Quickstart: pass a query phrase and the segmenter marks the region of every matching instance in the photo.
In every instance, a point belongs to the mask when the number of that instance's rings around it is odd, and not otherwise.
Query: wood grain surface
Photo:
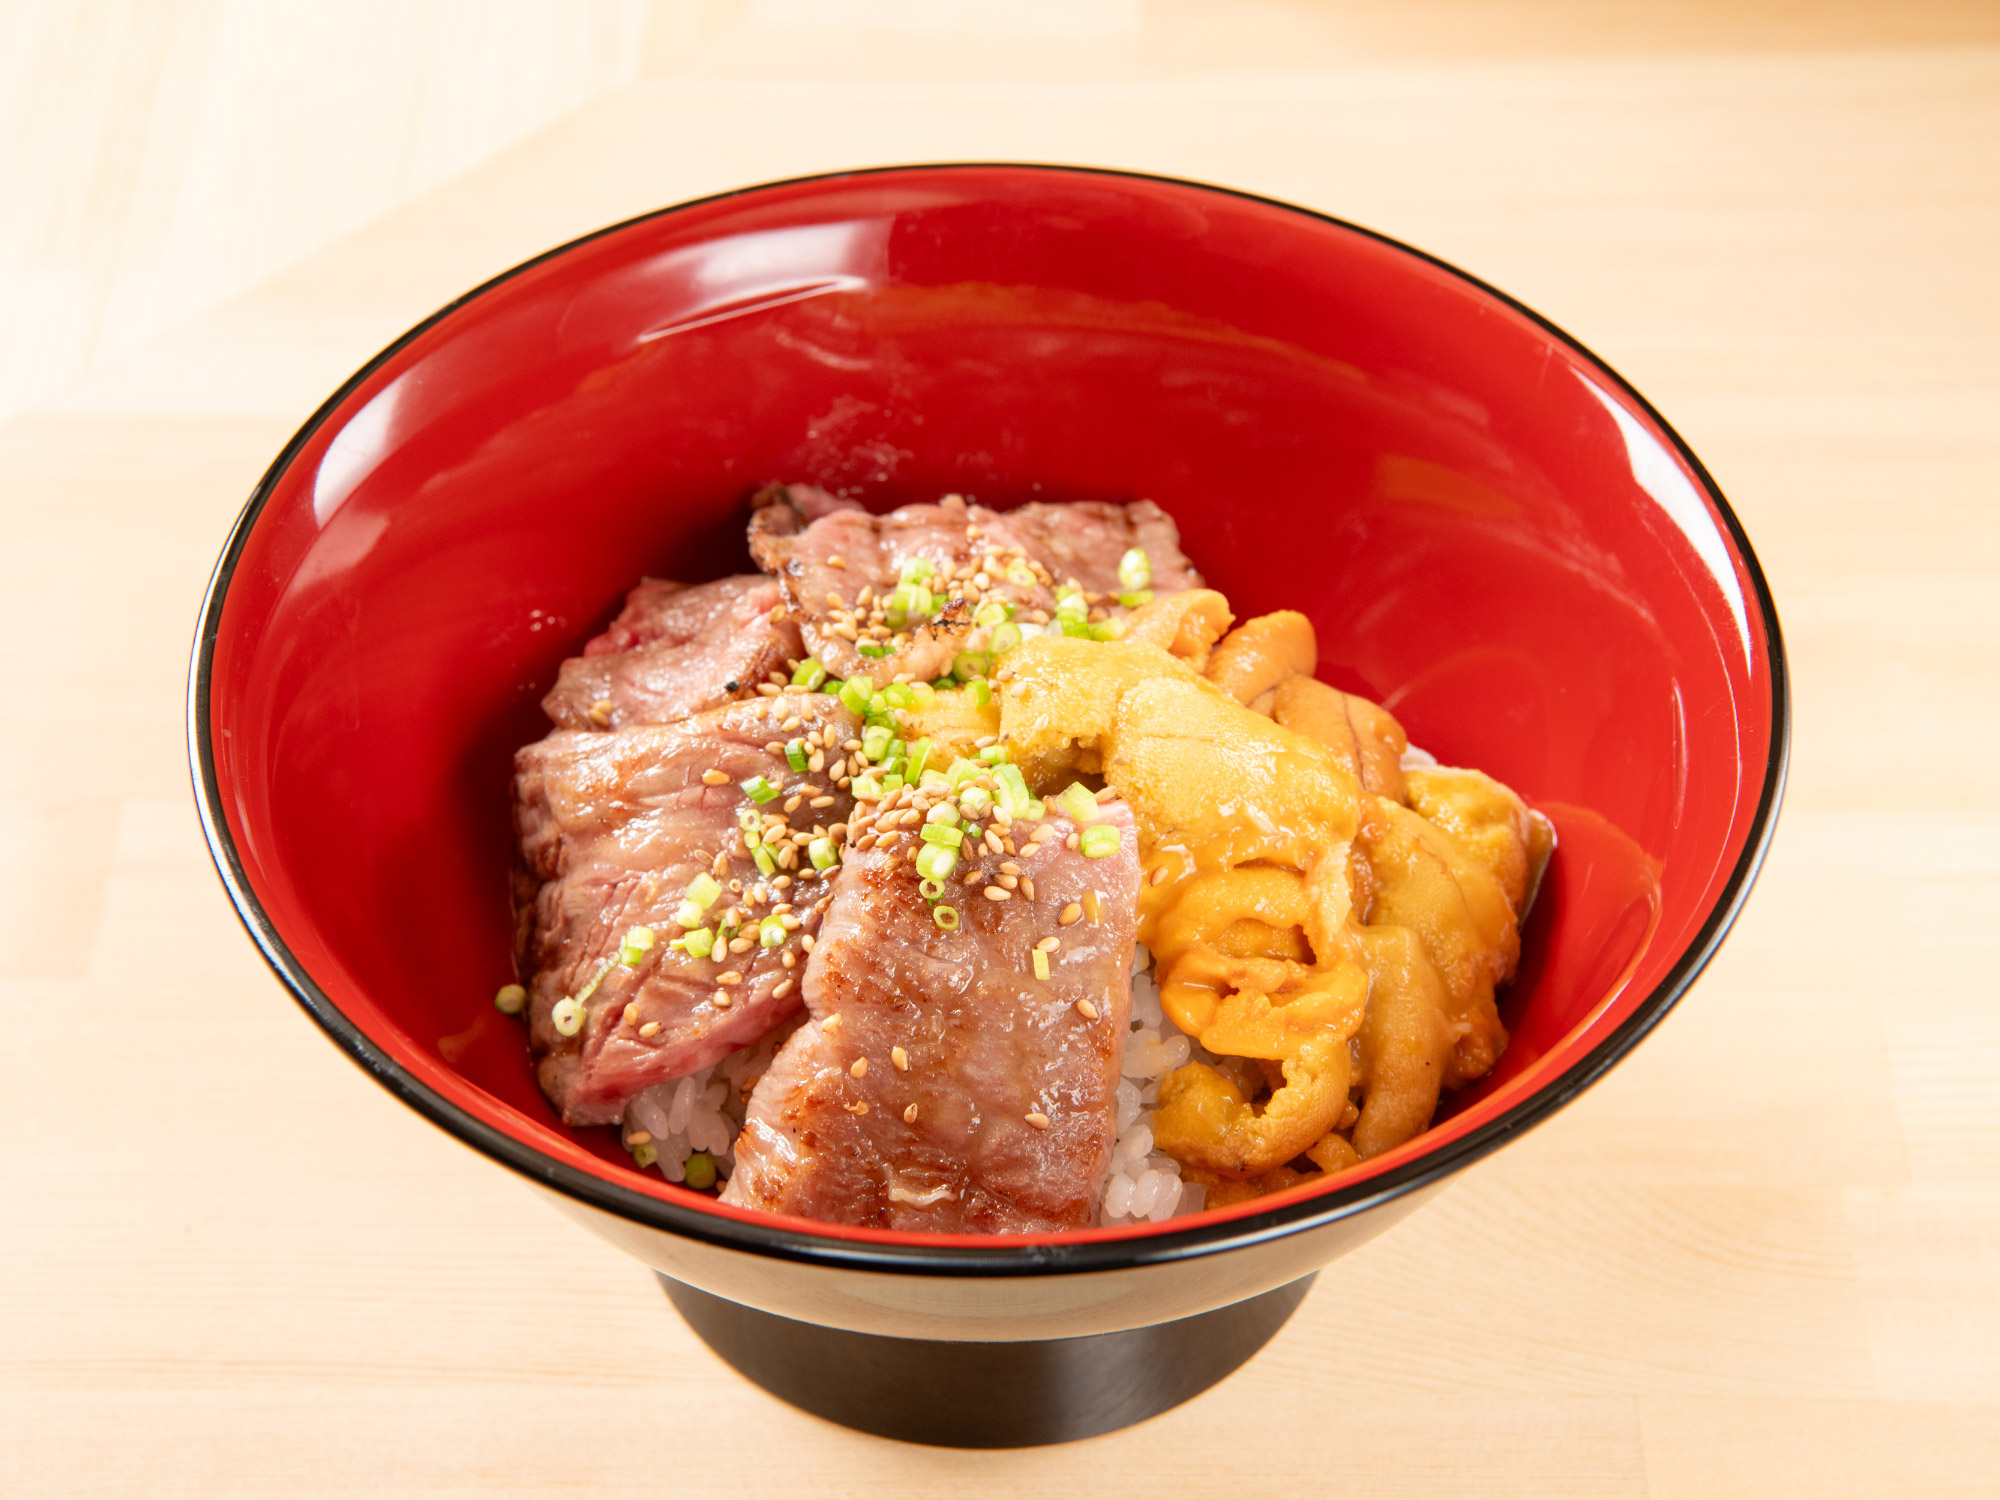
[[[192,263],[259,218],[291,258],[238,257],[179,323],[77,353],[11,270],[0,338],[70,361],[0,427],[0,683],[0,1024],[11,1041],[0,1126],[0,1491],[8,1494],[1201,1495],[1976,1496],[2000,1486],[2000,776],[2000,305],[2000,13],[1989,5],[1487,3],[987,5],[684,0],[544,48],[569,73],[519,109],[520,79],[495,62],[453,77],[485,133],[445,151],[416,109],[382,126],[383,100],[408,100],[413,53],[471,20],[446,6],[325,100],[263,82],[273,128],[392,188],[327,211],[325,172],[231,174],[214,132],[188,131],[137,159],[123,100],[233,87],[201,48],[83,41],[68,65],[104,98],[58,141],[12,97],[0,144],[12,167],[60,145],[84,166],[7,195],[3,265],[75,265],[107,297],[118,265]],[[1797,685],[1796,749],[1784,824],[1760,885],[1726,951],[1656,1036],[1581,1101],[1323,1277],[1299,1315],[1255,1363],[1189,1406],[1137,1429],[1062,1448],[971,1456],[868,1440],[779,1406],[720,1367],[682,1326],[646,1274],[381,1092],[325,1042],[262,968],[213,879],[190,806],[180,718],[188,643],[205,575],[246,492],[291,431],[356,364],[439,303],[526,255],[630,213],[726,186],[837,166],[966,156],[1132,166],[1229,183],[1339,213],[1435,251],[1515,293],[1590,344],[1653,399],[1718,475],[1763,558],[1787,629]],[[78,186],[172,172],[214,186],[152,259],[133,196]],[[284,6],[229,67],[319,67],[285,40],[325,29]],[[171,43],[187,16],[230,12],[188,2],[151,18]]]

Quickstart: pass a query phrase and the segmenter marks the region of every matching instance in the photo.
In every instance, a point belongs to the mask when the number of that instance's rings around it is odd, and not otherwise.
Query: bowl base
[[[799,1322],[727,1301],[661,1275],[666,1294],[689,1325],[720,1358],[768,1392],[804,1410],[850,1428],[908,1442],[967,1448],[1024,1447],[1077,1440],[1134,1424],[1181,1404],[1220,1381],[1256,1354],[1289,1318],[1313,1283],[1312,1275],[1246,1301],[1181,1320],[1102,1335],[1024,1342],[958,1342],[863,1334]]]

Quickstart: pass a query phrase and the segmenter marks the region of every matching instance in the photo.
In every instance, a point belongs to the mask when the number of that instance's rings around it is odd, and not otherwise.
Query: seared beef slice
[[[692,586],[663,580],[646,580],[631,592],[620,615],[576,657],[564,662],[556,685],[544,700],[544,709],[558,726],[575,729],[622,728],[634,724],[665,723],[754,694],[757,684],[803,654],[796,626],[770,618],[782,601],[777,582],[767,577],[745,575]]]
[[[841,836],[853,802],[822,773],[791,771],[783,746],[802,738],[826,766],[859,728],[854,717],[826,695],[791,694],[727,705],[668,725],[638,726],[608,733],[559,730],[516,756],[516,823],[524,865],[518,881],[519,970],[529,985],[531,1036],[543,1088],[571,1125],[614,1122],[632,1093],[702,1068],[760,1037],[799,1008],[804,936],[817,928],[828,892],[798,839]],[[701,959],[668,945],[684,931],[673,919],[691,883],[708,873],[723,889],[701,921],[711,929],[733,911],[743,924],[736,942]],[[765,820],[766,849],[792,845],[765,876],[745,847],[738,819],[753,809]],[[582,1030],[566,1038],[556,1030],[550,1011],[571,996],[586,1009]],[[622,943],[633,927],[651,928],[655,941],[633,967],[619,961]],[[751,802],[739,784],[760,775],[783,792],[762,805]],[[781,946],[758,944],[759,921],[774,914],[786,934]]]
[[[1000,514],[952,496],[937,504],[910,505],[881,516],[831,503],[810,507],[780,499],[759,506],[751,525],[751,551],[759,566],[777,577],[806,646],[838,678],[864,673],[879,683],[898,676],[929,679],[948,673],[958,652],[984,650],[992,632],[974,621],[980,605],[998,601],[1015,606],[1017,623],[1047,624],[1056,606],[1056,587],[1075,582],[1093,605],[1093,620],[1117,614],[1118,560],[1133,546],[1148,552],[1155,594],[1198,587],[1202,581],[1181,551],[1173,519],[1150,502],[1033,504]],[[935,607],[929,618],[898,620],[889,604],[906,564],[928,564]],[[860,645],[871,642],[886,652],[880,657],[861,654]]]
[[[1021,1233],[1078,1228],[1091,1223],[1115,1136],[1115,1095],[1128,1023],[1139,870],[1135,832],[1124,804],[1109,804],[1099,820],[1120,829],[1120,850],[1096,860],[1064,847],[1073,825],[1061,815],[1011,825],[1008,850],[972,841],[943,898],[962,914],[958,931],[941,930],[921,894],[909,853],[917,834],[907,827],[848,857],[805,974],[809,1021],[787,1042],[753,1092],[725,1201],[834,1222],[940,1232]],[[1052,937],[1048,980],[1034,977],[1031,952]],[[985,897],[1011,866],[1019,883],[1002,901]],[[877,818],[878,829],[901,820],[893,804]]]

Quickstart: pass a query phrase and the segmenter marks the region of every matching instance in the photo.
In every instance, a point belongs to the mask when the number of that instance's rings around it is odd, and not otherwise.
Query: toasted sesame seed
[[[868,1114],[870,1106],[866,1101],[856,1101],[842,1105],[846,1111],[857,1116]]]
[[[805,800],[803,796],[795,794],[784,802],[783,807],[787,816],[794,812],[802,805]]]
[[[985,832],[983,840],[984,844],[989,851],[996,854],[1003,852],[1003,846],[1000,837],[990,826]]]
[[[787,950],[781,953],[781,965],[788,970],[795,966],[797,961],[796,957],[791,951]]]
[[[1095,800],[1100,804],[1105,804],[1115,799],[1117,793],[1113,787],[1107,786],[1098,790],[1095,794]]]
[[[1004,875],[1017,877],[1022,873],[1019,865],[1010,861],[1002,863],[999,868]]]
[[[914,1101],[904,1108],[902,1117],[906,1124],[914,1124],[918,1115],[918,1105]]]
[[[773,998],[783,998],[791,992],[794,982],[791,978],[785,978],[773,990]]]
[[[1024,1116],[1025,1121],[1038,1131],[1048,1128],[1050,1121],[1046,1114],[1037,1111],[1029,1113]]]
[[[841,596],[836,592],[828,591],[825,597],[829,607],[835,610],[843,610],[845,606]]]
[[[1033,880],[1023,876],[1020,887],[1023,895],[1031,901],[1035,899],[1036,892]]]
[[[615,705],[611,699],[600,699],[593,703],[588,710],[588,716],[592,721],[601,725],[608,725]]]
[[[858,1079],[865,1077],[868,1070],[868,1060],[864,1057],[858,1057],[850,1066],[849,1071],[851,1076]]]
[[[1064,907],[1058,918],[1059,924],[1065,926],[1072,925],[1083,916],[1081,904],[1073,901]]]
[[[999,877],[998,884],[1011,891],[1019,888],[1020,881],[1018,875],[1004,874]]]
[[[826,560],[827,566],[845,570],[847,563],[843,556],[837,554],[829,556]]]
[[[1088,999],[1080,999],[1075,1003],[1075,1008],[1085,1019],[1093,1021],[1099,1019],[1100,1013],[1096,1005]]]
[[[801,945],[806,952],[810,953],[813,949],[815,945],[815,939],[813,935],[809,934],[804,934],[800,940]]]
[[[1103,893],[1095,888],[1086,892],[1083,901],[1086,916],[1093,927],[1100,925]]]
[[[725,972],[718,976],[717,983],[725,986],[738,984],[742,983],[743,977],[739,971],[731,970]]]
[[[626,1025],[637,1025],[640,1013],[636,1003],[628,1002],[623,1011],[622,1019]]]
[[[648,1039],[658,1034],[662,1025],[657,1021],[649,1021],[638,1029],[638,1036]]]
[[[739,954],[749,951],[752,946],[752,940],[746,937],[739,937],[730,941],[729,952]]]
[[[782,690],[777,685],[766,682],[758,685],[756,690],[759,695],[770,697],[779,696]]]
[[[1040,940],[1036,945],[1037,949],[1045,953],[1055,951],[1061,947],[1061,940],[1058,936],[1050,935]]]
[[[1010,892],[999,885],[990,885],[984,888],[983,894],[989,901],[1004,901],[1010,899]]]
[[[901,1045],[892,1047],[890,1056],[893,1066],[899,1071],[909,1071],[909,1059],[906,1051]]]
[[[719,988],[713,992],[712,1002],[716,1008],[723,1009],[729,1008],[733,1002],[726,989]]]
[[[631,1147],[652,1143],[653,1138],[650,1132],[645,1130],[638,1130],[626,1138],[626,1146]]]
[[[975,868],[968,870],[962,878],[962,883],[966,885],[980,884],[986,878],[983,873]]]
[[[785,609],[783,604],[773,606],[767,617],[769,623],[776,625],[783,622],[785,618]]]
[[[709,769],[702,773],[702,780],[704,784],[711,786],[719,786],[727,784],[730,779],[726,773],[715,769]]]

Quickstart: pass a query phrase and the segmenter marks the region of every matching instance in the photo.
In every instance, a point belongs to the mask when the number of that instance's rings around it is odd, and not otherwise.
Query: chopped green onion
[[[753,810],[745,809],[739,812],[737,819],[739,828],[748,833],[754,833],[761,829],[761,818]]]
[[[766,876],[771,876],[775,874],[777,869],[777,862],[768,847],[761,845],[752,851],[754,860],[759,871]]]
[[[829,675],[825,666],[815,657],[809,657],[795,666],[791,679],[792,685],[810,691],[820,689],[828,680]]]
[[[657,1147],[649,1141],[630,1148],[635,1165],[642,1169],[650,1168],[657,1164],[658,1158]]]
[[[760,924],[758,937],[759,945],[766,949],[779,947],[786,941],[787,931],[780,917],[771,916],[765,918]]]
[[[999,803],[1010,817],[1025,816],[1030,803],[1034,800],[1028,790],[1019,767],[1010,763],[997,766],[993,771]]]
[[[949,932],[957,930],[960,924],[960,917],[956,907],[941,904],[934,907],[932,914],[935,925],[942,930]]]
[[[924,770],[919,778],[919,789],[928,795],[941,795],[951,791],[953,784],[947,775],[942,772],[934,770]]]
[[[926,558],[915,557],[905,560],[899,572],[899,584],[904,585],[916,584],[935,575],[935,565]]]
[[[1028,804],[1025,815],[1029,820],[1039,822],[1044,818],[1046,811],[1045,804],[1042,799],[1034,798]]]
[[[1110,641],[1119,639],[1124,634],[1125,626],[1123,620],[1113,619],[1101,622],[1093,623],[1088,626],[1090,638],[1100,641]]]
[[[683,928],[692,928],[701,924],[706,909],[698,903],[691,900],[684,900],[677,906],[673,919],[675,924]]]
[[[947,778],[952,784],[957,785],[967,782],[986,772],[988,768],[979,760],[960,757],[953,760],[946,772]]]
[[[920,837],[923,842],[955,850],[961,846],[964,836],[963,831],[959,828],[948,824],[938,823],[925,823],[920,830]]]
[[[697,904],[705,910],[720,896],[723,887],[710,873],[704,872],[697,875],[689,884],[684,892],[685,898]]]
[[[901,789],[905,784],[905,778],[897,773],[883,776],[881,783],[884,796],[889,795]]]
[[[1082,830],[1079,843],[1080,851],[1087,857],[1095,859],[1105,858],[1117,852],[1121,843],[1121,830],[1114,824],[1095,824]]]
[[[852,713],[861,714],[866,711],[868,702],[874,691],[872,680],[864,675],[848,679],[838,690],[839,699]]]
[[[1117,597],[1120,605],[1129,608],[1134,608],[1153,602],[1155,592],[1149,588],[1120,592]]]
[[[621,947],[620,962],[627,967],[636,967],[643,959],[645,953],[651,950],[655,944],[655,935],[650,927],[636,926],[628,930]]]
[[[931,707],[935,702],[936,690],[932,684],[922,681],[906,685],[912,695],[913,705],[921,709]]]
[[[713,1187],[717,1179],[717,1165],[712,1155],[704,1150],[689,1154],[683,1164],[684,1185],[699,1191],[705,1191]]]
[[[992,687],[982,678],[972,684],[970,689],[973,704],[983,706],[989,704],[993,701]]]
[[[741,924],[734,908],[717,921],[715,942],[725,944],[739,933]]]
[[[806,745],[802,739],[794,738],[786,744],[784,752],[788,763],[795,773],[805,773],[808,769],[809,757]]]
[[[955,689],[958,685],[952,677],[946,675],[932,681],[930,685],[934,692]]]
[[[885,759],[891,743],[895,737],[892,730],[885,726],[872,725],[864,729],[862,740],[862,755],[867,761],[879,763]]]
[[[867,713],[871,722],[884,722],[890,709],[890,705],[884,693],[878,692],[870,695],[867,707]]]
[[[927,823],[950,825],[956,825],[961,821],[959,810],[948,802],[932,807],[926,816]]]
[[[1007,750],[1003,745],[995,744],[981,749],[979,753],[979,759],[988,765],[998,765],[1006,763],[1009,758]]]
[[[994,628],[989,642],[990,650],[995,654],[1010,650],[1019,645],[1023,637],[1020,627],[1009,623],[1004,623]]]
[[[955,656],[952,666],[953,676],[963,683],[986,677],[990,670],[990,660],[986,654],[975,652],[961,652]]]
[[[862,801],[878,801],[884,796],[884,790],[880,781],[870,772],[852,779],[849,790],[854,799]]]
[[[1076,619],[1081,620],[1087,617],[1089,606],[1080,592],[1070,591],[1059,593],[1055,614],[1058,620]]]
[[[1006,574],[1008,581],[1020,587],[1034,587],[1039,581],[1033,569],[1024,561],[1017,560],[1008,567]]]
[[[1014,605],[995,600],[983,604],[974,612],[973,622],[976,627],[991,627],[999,625],[1011,619],[1014,613]]]
[[[927,844],[919,851],[915,864],[920,877],[942,882],[950,878],[957,866],[958,856],[953,850],[934,844]]]
[[[927,878],[919,881],[919,893],[927,901],[935,901],[941,898],[945,890],[943,882]]]
[[[827,681],[822,685],[820,691],[829,696],[838,696],[844,685],[842,680],[829,677]]]
[[[678,944],[689,956],[697,958],[706,958],[713,952],[716,941],[716,934],[708,927],[700,927],[686,933]]]
[[[1079,782],[1073,782],[1053,799],[1060,810],[1068,815],[1074,823],[1080,826],[1094,822],[1099,815],[1099,807],[1093,794]]]
[[[961,809],[969,816],[976,816],[985,811],[992,803],[992,796],[983,788],[976,786],[967,786],[959,793],[958,802]]]
[[[909,774],[921,777],[936,745],[932,738],[924,737],[907,746],[907,757],[910,769]]]
[[[1036,947],[1032,952],[1032,964],[1035,977],[1039,980],[1048,980],[1050,976],[1050,967],[1047,953]]]
[[[875,643],[859,643],[856,648],[859,654],[874,659],[885,659],[889,654],[888,647]]]
[[[808,856],[815,869],[827,870],[839,862],[839,854],[832,840],[824,837],[813,840],[808,847]]]
[[[761,804],[769,803],[780,795],[779,788],[770,783],[763,775],[759,774],[739,784],[744,793],[754,802]]]
[[[1149,555],[1143,550],[1135,547],[1125,552],[1119,561],[1117,573],[1121,588],[1128,591],[1145,590],[1152,582],[1152,572]]]
[[[915,696],[909,684],[893,683],[883,689],[883,696],[889,707],[897,709],[907,709],[914,705]]]
[[[575,1036],[581,1029],[584,1018],[584,1008],[574,999],[566,997],[553,1006],[550,1013],[551,1023],[559,1035],[566,1037]]]
[[[525,988],[517,983],[510,983],[499,988],[494,999],[495,1008],[504,1014],[511,1015],[519,1014],[525,1007],[527,996]]]
[[[1080,617],[1059,617],[1058,622],[1061,634],[1066,637],[1082,639],[1094,639],[1093,627]]]

